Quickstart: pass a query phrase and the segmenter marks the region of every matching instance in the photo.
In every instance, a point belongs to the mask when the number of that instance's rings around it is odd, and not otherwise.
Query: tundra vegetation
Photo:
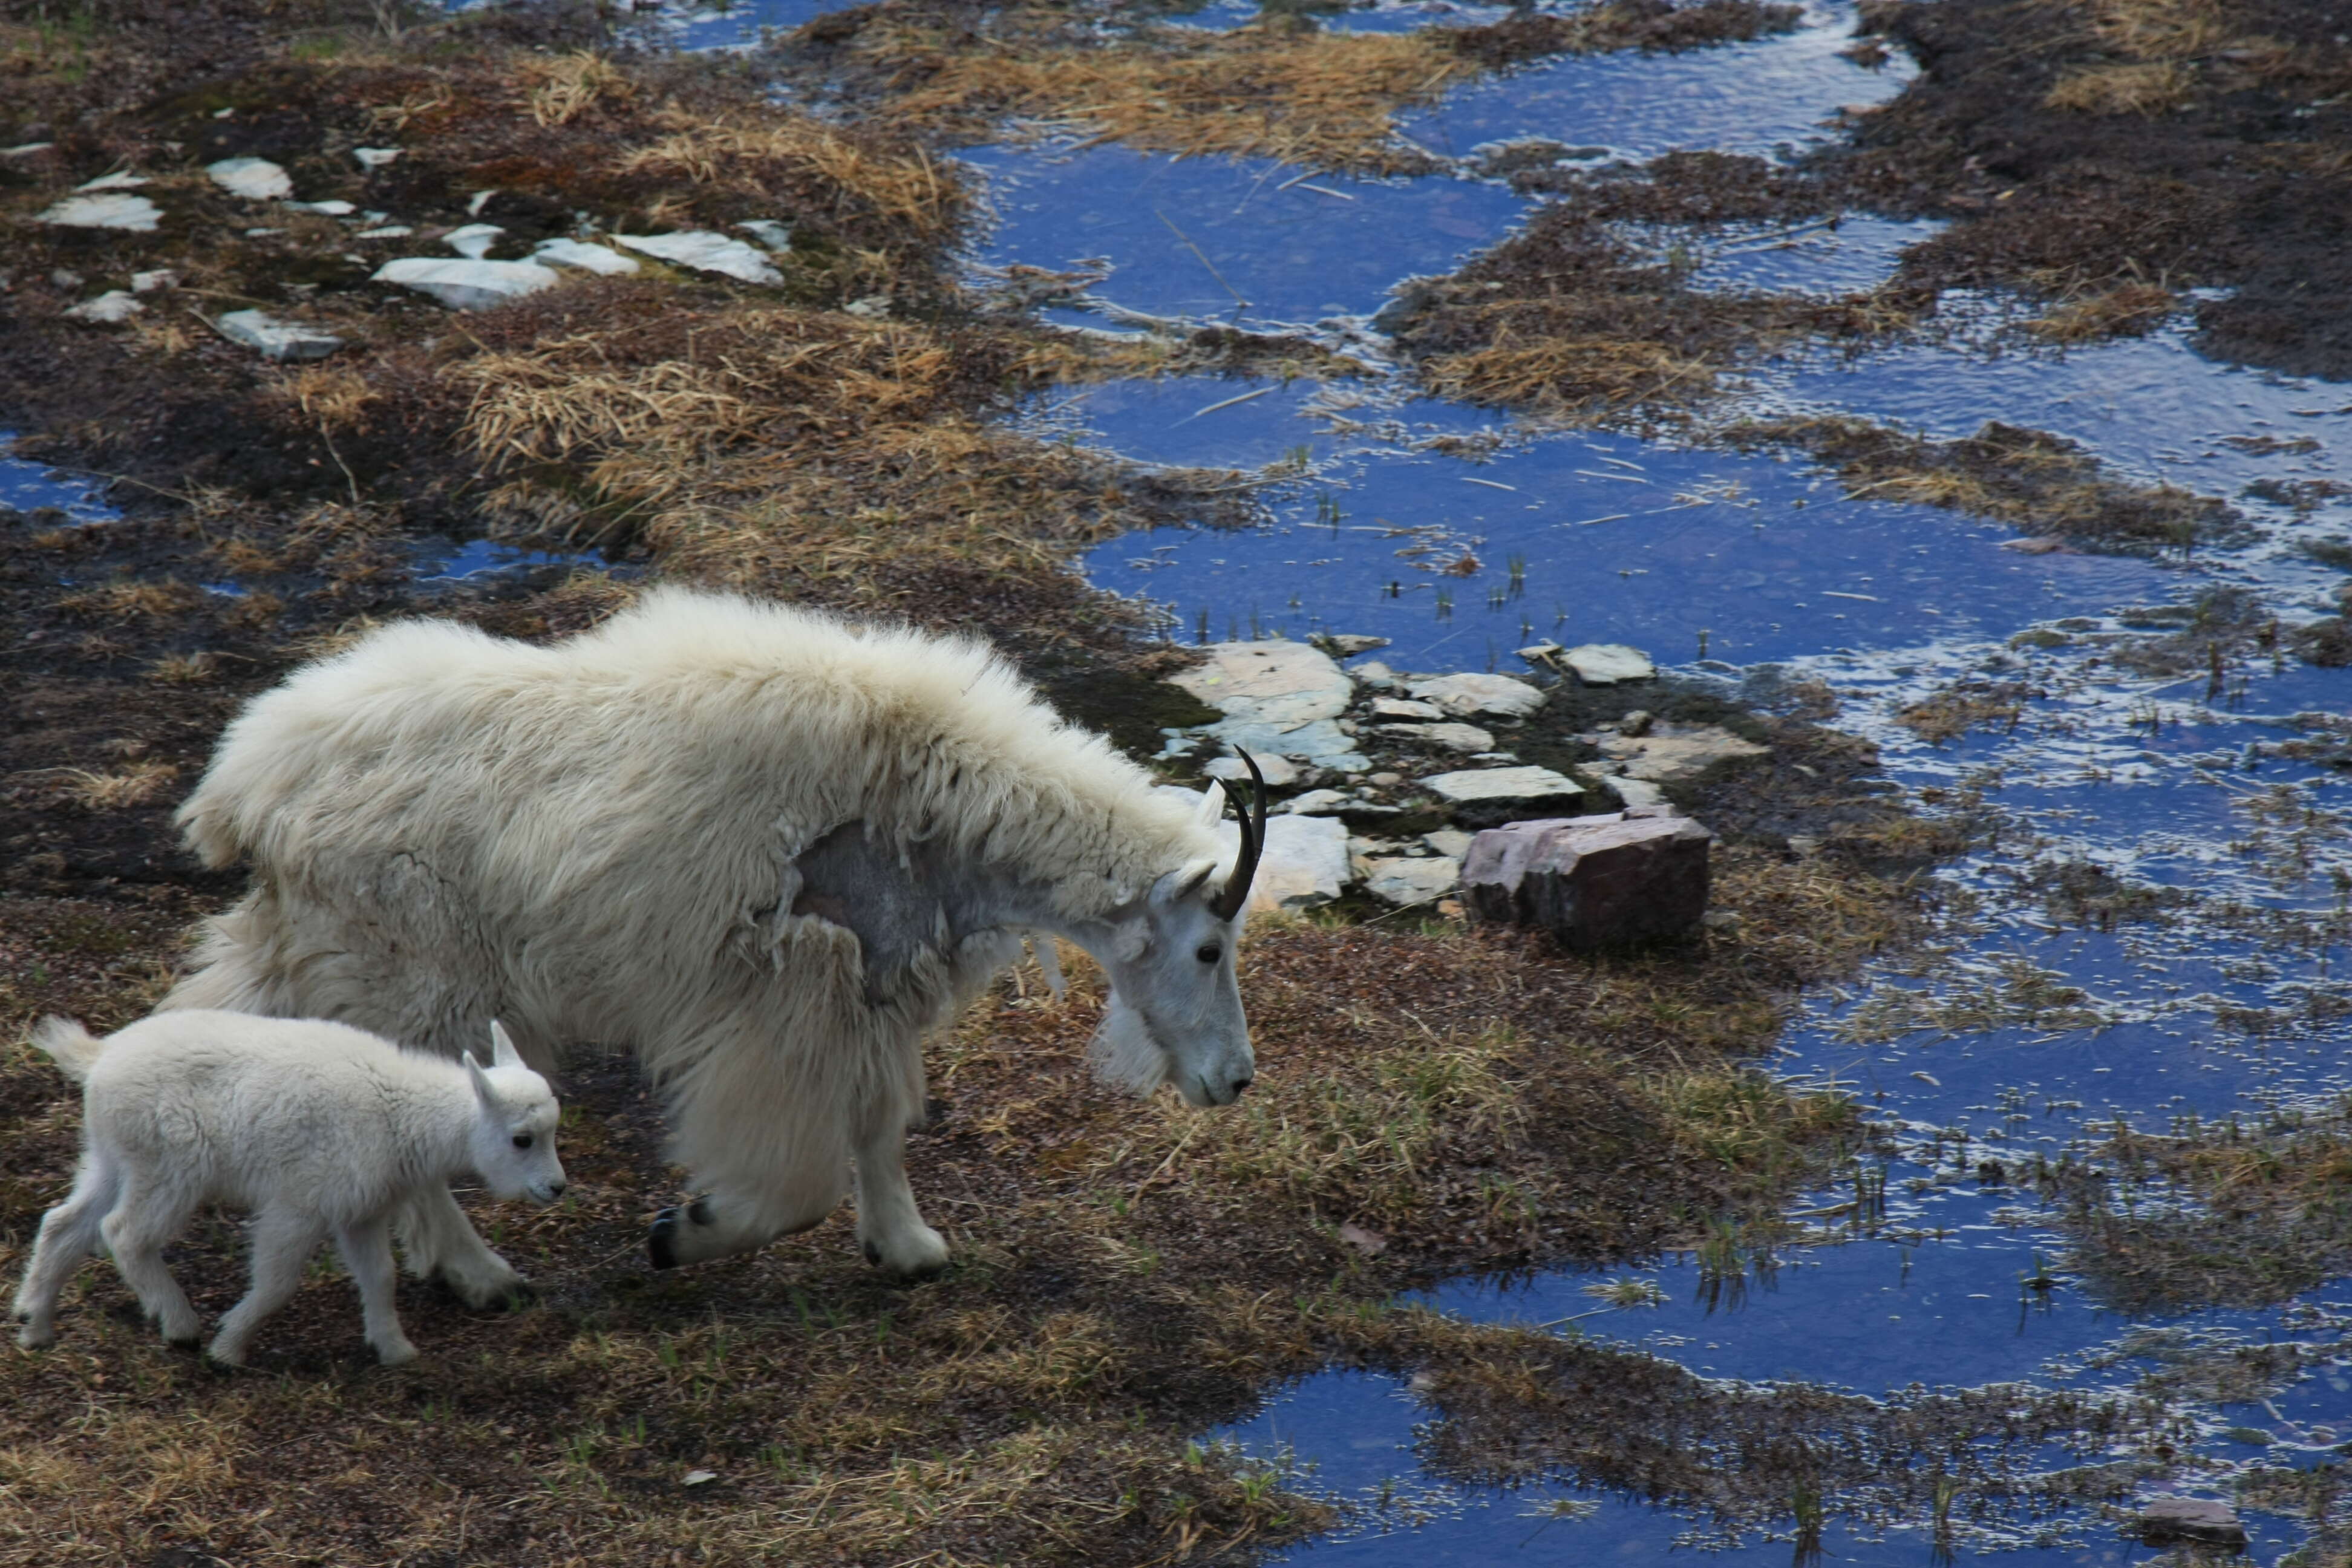
[[[1416,167],[1390,116],[1475,74],[1568,49],[1695,47],[1787,25],[1784,6],[1638,0],[1452,33],[1351,38],[1278,17],[1227,36],[1171,35],[1135,7],[877,4],[830,16],[751,55],[689,63],[617,52],[597,8],[551,0],[450,16],[380,0],[0,2],[0,416],[30,456],[111,479],[117,520],[18,513],[0,529],[0,1270],[15,1271],[74,1163],[77,1105],[23,1034],[45,1012],[117,1028],[169,988],[188,928],[240,889],[182,855],[168,820],[237,705],[302,659],[419,610],[535,639],[592,626],[658,577],[989,634],[1069,712],[1148,751],[1187,654],[1066,570],[1081,546],[1156,521],[1244,519],[1260,474],[1139,471],[1010,429],[998,416],[1025,394],[1110,373],[1345,374],[1316,345],[1220,329],[1171,330],[1115,349],[1039,324],[1022,280],[971,288],[949,254],[975,216],[943,150],[1012,119],[1148,147],[1367,172]],[[242,1377],[218,1380],[151,1339],[119,1280],[84,1270],[68,1342],[0,1364],[0,1562],[1141,1563],[1238,1557],[1334,1521],[1302,1479],[1192,1439],[1284,1379],[1332,1363],[1423,1373],[1432,1463],[1464,1477],[1566,1476],[1748,1529],[1826,1495],[1865,1523],[1924,1507],[2033,1510],[2129,1477],[2049,1468],[2046,1441],[2105,1448],[2162,1425],[2158,1406],[2016,1394],[1864,1401],[1800,1387],[1748,1397],[1601,1343],[1398,1308],[1397,1291],[1444,1273],[1702,1252],[1720,1289],[1769,1267],[1784,1196],[1854,1152],[1856,1107],[1755,1070],[1796,993],[1910,937],[1921,867],[1958,840],[1859,786],[1871,759],[1799,690],[1782,711],[1736,716],[1769,754],[1682,792],[1720,835],[1716,901],[1742,918],[1676,949],[1579,960],[1434,912],[1256,921],[1241,957],[1261,1073],[1241,1106],[1201,1112],[1097,1089],[1081,1062],[1101,985],[1073,954],[1067,1003],[1019,970],[934,1043],[916,1180],[963,1261],[933,1281],[896,1286],[856,1259],[848,1215],[751,1256],[660,1276],[641,1262],[645,1222],[675,1188],[648,1092],[625,1061],[585,1047],[559,1076],[570,1191],[530,1215],[469,1195],[471,1216],[541,1287],[525,1310],[479,1314],[404,1285],[401,1308],[430,1362],[388,1375],[362,1359],[340,1283],[299,1291]],[[1555,419],[1691,419],[1715,380],[1767,352],[1928,330],[1943,286],[2021,289],[2042,342],[2146,328],[2191,283],[2240,288],[2194,310],[2218,345],[2289,369],[2340,363],[2302,281],[2345,266],[2343,51],[2284,1],[2246,7],[2202,43],[2132,18],[2209,16],[2194,0],[2024,7],[1951,0],[1872,8],[1876,31],[1937,64],[1823,169],[1776,185],[1739,161],[1512,175],[1561,205],[1408,310],[1400,340],[1434,388]],[[1803,219],[1862,200],[1961,220],[1886,292],[1832,302],[1709,297],[1612,225]],[[562,236],[791,226],[759,286],[655,261],[464,314],[367,282],[380,261],[473,220],[499,225],[493,260]],[[2049,532],[2036,507],[2107,508],[2095,472],[2030,437],[1958,454],[1833,430],[1857,485],[1962,469],[1950,500]],[[451,537],[598,551],[602,564],[436,583],[426,565]],[[121,172],[165,216],[150,232],[32,223],[84,183]],[[236,156],[278,163],[306,203],[348,202],[407,237],[230,194],[203,171]],[[223,316],[257,308],[343,341],[316,363],[271,363],[223,336]],[[173,1267],[207,1310],[239,1293],[235,1233],[201,1217]],[[137,274],[158,279],[114,327],[65,313]],[[1583,732],[1637,702],[1571,691],[1545,722]],[[2218,521],[2207,509],[2146,502],[2132,543]],[[1992,134],[2030,154],[2013,170],[1979,155]],[[2252,225],[2284,211],[2292,235],[2256,247]]]

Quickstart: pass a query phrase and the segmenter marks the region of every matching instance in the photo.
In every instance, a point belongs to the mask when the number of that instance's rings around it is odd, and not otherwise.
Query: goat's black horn
[[[1235,746],[1235,752],[1244,764],[1252,779],[1252,795],[1246,799],[1233,780],[1219,781],[1235,807],[1241,849],[1232,875],[1210,905],[1213,912],[1224,921],[1235,918],[1244,906],[1265,845],[1268,797],[1265,783],[1258,765],[1246,751]]]

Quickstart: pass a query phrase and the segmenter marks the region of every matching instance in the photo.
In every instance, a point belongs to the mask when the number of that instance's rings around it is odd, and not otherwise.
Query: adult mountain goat
[[[1103,1075],[1141,1092],[1169,1080],[1194,1105],[1229,1104],[1253,1079],[1254,1060],[1234,974],[1234,942],[1264,832],[1264,784],[1244,814],[1239,860],[1221,880],[1213,806],[1173,800],[1100,739],[1068,726],[981,643],[855,625],[774,605],[668,588],[567,642],[536,647],[446,622],[398,623],[296,673],[237,718],[178,821],[206,865],[252,860],[252,891],[210,927],[198,963],[163,1005],[331,1018],[453,1055],[499,1017],[535,1064],[567,1039],[627,1041],[666,1090],[674,1155],[707,1193],[655,1221],[648,1247],[658,1267],[739,1253],[822,1221],[856,1180],[858,1237],[869,1259],[903,1275],[942,1267],[947,1245],[921,1218],[903,1169],[903,1135],[925,1105],[919,1041],[1016,957],[1027,932],[1066,937],[1103,964],[1112,993],[1090,1056]],[[484,1302],[520,1284],[439,1185],[410,1194],[400,1223],[410,1267]]]

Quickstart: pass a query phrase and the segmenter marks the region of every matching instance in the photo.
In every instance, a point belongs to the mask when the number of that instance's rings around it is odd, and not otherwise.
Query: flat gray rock
[[[1449,772],[1426,778],[1419,782],[1469,826],[1486,826],[1517,816],[1538,816],[1575,809],[1582,801],[1582,791],[1573,779],[1535,764]]]
[[[641,263],[607,247],[567,238],[544,241],[535,248],[531,259],[544,265],[572,268],[602,276],[628,275],[642,271]]]
[[[1376,718],[1407,721],[1441,721],[1446,718],[1445,710],[1432,703],[1391,698],[1376,698],[1369,705],[1370,713]]]
[[[1437,854],[1458,861],[1466,856],[1475,836],[1470,833],[1457,829],[1447,828],[1435,830],[1423,835],[1422,841]]]
[[[372,170],[387,165],[402,156],[403,149],[361,147],[352,149],[354,157],[363,169]]]
[[[1204,649],[1209,662],[1171,678],[1174,684],[1228,716],[1207,731],[1212,739],[1263,754],[1303,757],[1316,765],[1349,773],[1364,771],[1370,764],[1336,721],[1352,699],[1353,684],[1332,659],[1307,644],[1276,640],[1214,644]]]
[[[1328,634],[1315,638],[1316,643],[1336,658],[1347,658],[1391,645],[1390,638],[1354,634]]]
[[[1258,756],[1253,753],[1268,788],[1286,788],[1297,783],[1301,773],[1299,765],[1278,753]],[[1250,775],[1247,767],[1238,756],[1225,756],[1211,761],[1202,769],[1203,774],[1209,778],[1230,780],[1237,784],[1247,784]]]
[[[157,229],[162,213],[148,197],[115,192],[103,193],[70,196],[38,214],[36,221],[59,226],[121,230],[131,232],[152,232]]]
[[[1664,805],[1667,802],[1664,790],[1656,784],[1627,776],[1602,775],[1600,782],[1618,801],[1622,807],[1642,807]]]
[[[613,235],[614,243],[680,267],[727,276],[755,284],[780,285],[783,277],[766,258],[764,253],[743,241],[712,231],[688,231],[659,236]]]
[[[84,183],[75,187],[77,193],[137,188],[151,183],[150,179],[124,171],[117,171]]]
[[[1590,951],[1683,935],[1696,928],[1706,914],[1710,879],[1708,847],[1712,837],[1703,826],[1663,807],[1598,816],[1514,822],[1477,834],[1463,866],[1465,905],[1482,920],[1549,930],[1565,947]]]
[[[1404,907],[1431,903],[1453,891],[1459,883],[1461,868],[1459,861],[1444,856],[1370,858],[1363,863],[1361,883],[1367,892],[1389,904]]]
[[[536,263],[417,258],[405,258],[386,263],[373,275],[375,281],[397,284],[427,294],[454,310],[475,310],[492,308],[554,286],[560,280],[559,274]]]
[[[1712,765],[1729,759],[1766,755],[1769,748],[1742,739],[1721,727],[1707,725],[1680,725],[1654,721],[1639,737],[1622,734],[1604,737],[1599,743],[1604,754],[1623,763],[1627,777],[1656,783],[1673,783],[1694,779]]]
[[[1464,673],[1412,681],[1407,691],[1411,698],[1433,703],[1456,715],[1481,713],[1516,719],[1529,717],[1542,706],[1545,694],[1530,683],[1514,677],[1493,674]]]
[[[292,196],[293,184],[285,168],[269,160],[255,157],[236,157],[218,161],[205,166],[205,173],[215,183],[234,195],[251,200],[279,200]]]
[[[1273,808],[1274,812],[1309,816],[1335,816],[1353,803],[1352,798],[1338,790],[1325,788],[1307,791]]]
[[[458,255],[470,259],[482,259],[506,232],[502,226],[485,223],[473,223],[453,229],[443,236],[443,243]]]
[[[1571,670],[1582,684],[1598,686],[1651,679],[1656,676],[1655,665],[1644,652],[1626,645],[1610,644],[1602,645],[1582,645],[1551,656],[1551,662]]]
[[[1349,874],[1346,827],[1334,817],[1287,814],[1269,816],[1266,825],[1266,842],[1252,885],[1248,907],[1252,912],[1309,908],[1339,899]],[[1217,826],[1229,862],[1239,852],[1238,825],[1228,819]]]
[[[225,336],[275,361],[299,363],[324,359],[343,346],[343,340],[320,330],[280,320],[257,309],[229,312],[215,319],[214,325]]]
[[[1381,735],[1413,743],[1466,753],[1491,752],[1495,742],[1490,731],[1465,723],[1444,722],[1441,723],[1385,723],[1375,727]]]

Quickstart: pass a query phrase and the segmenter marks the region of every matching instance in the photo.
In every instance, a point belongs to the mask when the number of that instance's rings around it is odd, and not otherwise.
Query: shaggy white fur
[[[861,1239],[877,1260],[906,1272],[937,1268],[946,1248],[917,1215],[898,1147],[924,1104],[919,1041],[1016,955],[1023,931],[1056,931],[1104,958],[1120,998],[1108,1055],[1120,1079],[1142,1089],[1170,1079],[1202,1104],[1230,1100],[1252,1072],[1225,923],[1206,914],[1201,886],[1219,854],[1213,829],[1100,740],[1067,725],[983,645],[668,588],[577,638],[535,647],[441,621],[395,624],[256,700],[232,726],[179,821],[207,865],[254,862],[254,890],[212,927],[197,968],[163,1005],[344,1018],[412,1044],[452,1051],[494,1015],[509,1022],[533,1061],[574,1038],[631,1043],[667,1090],[675,1154],[713,1193],[656,1228],[656,1262],[717,1256],[816,1223],[838,1203],[857,1157]],[[478,1300],[517,1282],[445,1198],[420,1190],[402,1223],[413,1268],[440,1270]]]
[[[526,1067],[494,1022],[494,1067],[404,1051],[390,1042],[340,1024],[183,1010],[148,1017],[101,1041],[70,1019],[47,1017],[32,1040],[84,1088],[84,1157],[71,1194],[46,1215],[15,1307],[26,1349],[54,1342],[54,1311],[65,1280],[101,1238],[150,1316],[173,1342],[193,1342],[201,1321],[161,1256],[201,1203],[218,1202],[254,1210],[250,1292],[225,1316],[207,1353],[223,1363],[241,1364],[254,1330],[293,1294],[318,1244],[331,1233],[362,1295],[367,1338],[386,1365],[415,1358],[394,1311],[389,1221],[394,1209],[416,1184],[478,1171],[499,1195],[552,1202],[566,1184],[553,1145],[558,1107],[544,1079]]]

